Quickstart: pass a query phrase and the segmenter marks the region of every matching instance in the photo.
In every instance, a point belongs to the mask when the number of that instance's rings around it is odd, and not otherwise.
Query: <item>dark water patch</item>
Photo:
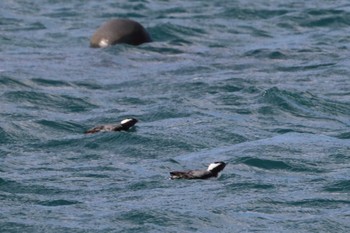
[[[248,26],[239,26],[238,28],[243,31],[248,33],[255,37],[260,37],[271,38],[274,36],[270,35],[267,31],[254,27]]]
[[[310,208],[315,210],[320,209],[325,209],[323,208],[330,209],[337,209],[337,208],[346,206],[350,204],[349,200],[334,199],[328,198],[330,199],[324,198],[312,198],[308,199],[304,199],[293,201],[280,201],[268,199],[263,201],[265,203],[276,206],[280,208],[285,207],[291,207],[296,208],[294,207]]]
[[[14,222],[2,222],[1,224],[0,222],[0,227],[3,232],[13,233],[20,232],[35,232],[39,230],[39,229],[34,226],[33,224],[29,223],[29,224]],[[39,226],[40,230],[42,230],[41,226],[40,228]]]
[[[33,22],[35,23],[31,23],[28,27],[22,28],[20,29],[23,30],[31,30],[29,31],[36,30],[42,30],[47,29],[45,25],[40,22]]]
[[[338,215],[336,219],[332,217],[316,217],[304,218],[300,220],[291,220],[285,221],[286,223],[285,222],[286,229],[290,229],[291,231],[304,232],[344,232],[344,233],[348,232],[349,228],[349,226],[347,222],[341,220],[341,215]]]
[[[99,154],[103,151],[109,154],[116,154],[121,157],[137,159],[138,158],[148,159],[160,154],[158,150],[162,145],[162,152],[172,149],[177,150],[182,148],[185,146],[182,143],[177,146],[173,144],[175,139],[166,137],[162,134],[156,135],[143,135],[136,132],[127,132],[107,132],[96,134],[88,135],[84,135],[78,139],[74,139],[73,144],[78,149],[88,149],[92,155]],[[64,142],[67,140],[60,140],[53,142],[52,147],[66,149]],[[188,143],[184,144],[187,145]]]
[[[1,192],[0,197],[0,201],[3,201],[3,203],[22,203],[31,204],[35,204],[35,200],[32,200],[34,199],[29,196],[32,194],[18,194],[14,192],[12,193]],[[3,206],[2,206],[3,208],[5,207]]]
[[[86,82],[88,81],[79,82],[75,81],[74,83],[73,81],[74,85],[75,85],[82,88],[89,90],[99,90],[104,89],[104,87],[97,83],[93,82]]]
[[[350,132],[344,132],[346,133],[342,133],[338,135],[336,135],[337,138],[342,139],[350,139]]]
[[[105,9],[103,10],[101,9],[102,14],[98,15],[106,19],[115,18],[129,18],[134,19],[138,21],[143,24],[148,15],[144,15],[146,14],[144,13],[151,9],[149,9],[149,4],[145,1],[129,1],[125,2],[124,1],[120,1],[116,2],[112,2],[104,4]],[[119,9],[117,12],[112,10],[111,12],[110,9]],[[146,26],[148,25],[143,25]]]
[[[70,18],[79,17],[81,14],[75,9],[65,7],[61,7],[63,8],[56,9],[51,13],[46,13],[41,15],[46,17],[53,18],[57,18],[62,20],[63,19],[69,20]]]
[[[289,161],[291,160],[286,161],[276,160],[266,159],[262,159],[251,157],[243,157],[237,160],[239,161],[237,162],[246,164],[246,165],[255,167],[268,170],[284,170],[296,172],[311,173],[320,173],[324,172],[323,170],[318,168],[318,164],[307,162],[309,161]]]
[[[12,45],[12,40],[9,36],[1,35],[0,36],[0,43],[3,45]],[[4,51],[4,49],[0,47],[0,51]],[[1,62],[1,58],[0,60]]]
[[[24,122],[19,121],[14,121],[8,124],[8,127],[1,132],[3,130],[0,130],[0,133],[3,133],[4,137],[2,139],[4,143],[8,143],[8,145],[15,145],[19,142],[25,142],[23,141],[32,142],[36,142],[38,139],[38,134],[34,133],[33,132],[32,128],[34,125],[30,122],[27,121],[27,119],[24,119]],[[21,115],[19,116],[12,116],[13,118],[20,117],[27,118],[27,116],[25,115]],[[6,118],[11,119],[11,115]],[[12,150],[15,149],[16,148],[12,148]]]
[[[77,163],[77,166],[73,167],[67,167],[59,170],[69,173],[73,173],[78,177],[86,177],[87,174],[91,174],[91,172],[96,172],[93,174],[99,174],[104,173],[111,174],[116,173],[119,171],[123,172],[121,173],[125,173],[125,171],[127,171],[115,166],[105,165],[95,166],[95,163],[90,164],[88,163]],[[96,159],[96,161],[100,161],[100,163],[102,159],[102,155],[99,159]]]
[[[40,120],[36,122],[36,123],[42,126],[41,129],[47,131],[55,133],[60,132],[69,132],[74,133],[83,132],[86,130],[83,126],[73,122],[52,121],[50,120]]]
[[[184,90],[184,91],[189,93],[189,95],[193,94],[194,95],[203,94],[201,93],[205,94],[204,90],[205,91],[207,91],[210,86],[206,83],[201,81],[196,81],[192,82],[188,82],[179,84],[181,85],[176,85],[175,89],[179,89]],[[195,68],[191,68],[193,69],[188,69],[184,72],[190,75],[194,74],[195,70]],[[176,73],[178,72],[177,70]],[[181,73],[183,72],[182,70]],[[204,69],[206,69],[205,67]]]
[[[121,216],[116,220],[120,221],[124,221],[129,222],[129,223],[134,225],[143,226],[142,229],[147,228],[147,225],[165,226],[172,225],[171,223],[172,221],[166,215],[161,213],[157,213],[156,211],[148,210],[134,210],[121,214]]]
[[[0,189],[2,192],[16,194],[30,194],[51,195],[56,195],[62,193],[63,191],[59,189],[44,186],[40,185],[33,185],[35,184],[25,185],[23,184],[18,182],[0,178]]]
[[[206,85],[202,85],[201,89],[206,90],[208,91],[205,91],[211,94],[217,94],[228,93],[241,92],[244,88],[244,86],[237,84],[235,85],[228,82],[223,82],[225,83],[217,83],[216,85],[210,86]]]
[[[276,188],[275,186],[270,184],[256,183],[244,182],[240,182],[242,183],[233,183],[229,185],[226,186],[227,189],[232,190],[242,191],[245,190],[254,190],[259,191],[275,189]]]
[[[13,30],[13,26],[18,25],[23,21],[18,18],[13,18],[5,17],[5,16],[0,19],[0,24],[3,28],[4,31],[8,31],[8,29],[12,29],[9,31]]]
[[[38,13],[40,10],[40,4],[32,2],[18,1],[20,2],[10,2],[12,3],[6,2],[4,5],[4,9],[8,9],[12,11],[9,12],[13,12],[15,15],[19,15],[21,16],[29,14],[30,15]]]
[[[64,81],[57,80],[53,80],[40,78],[33,78],[32,81],[34,83],[41,86],[46,87],[55,87],[59,88],[64,87],[69,87],[73,86],[69,83]]]
[[[10,221],[3,221],[0,225],[0,229],[4,232],[8,233],[29,232],[46,232],[65,233],[69,232],[74,233],[81,233],[94,232],[98,232],[96,231],[90,231],[85,229],[81,229],[72,227],[72,228],[61,226],[58,227],[52,226],[46,223],[39,223],[35,224],[31,223],[25,223]]]
[[[302,133],[285,133],[287,134],[280,135],[270,138],[252,141],[247,141],[242,143],[221,147],[217,146],[212,149],[208,149],[176,157],[178,161],[182,158],[187,161],[199,161],[204,158],[211,158],[217,160],[218,157],[236,164],[248,162],[249,166],[251,162],[254,166],[260,167],[264,166],[269,167],[270,160],[283,168],[287,169],[287,171],[292,171],[312,173],[323,173],[329,171],[325,166],[327,163],[323,161],[323,158],[328,158],[329,154],[331,155],[339,149],[341,154],[346,155],[348,150],[348,149],[343,150],[343,148],[347,148],[349,142],[322,135],[317,135]],[[330,164],[334,164],[334,159],[332,159]],[[343,157],[339,157],[339,161],[341,161]],[[262,165],[259,164],[261,161]]]
[[[283,205],[295,206],[308,207],[327,208],[338,208],[339,206],[348,205],[350,204],[350,201],[348,200],[344,200],[326,199],[306,199],[306,200],[287,202],[283,203]]]
[[[335,27],[348,26],[350,23],[350,18],[349,16],[343,17],[345,16],[337,16],[339,17],[334,16],[332,17],[327,17],[316,20],[312,20],[309,22],[307,22],[301,23],[301,26],[308,27]]]
[[[0,159],[2,159],[6,157],[7,155],[11,153],[12,152],[5,150],[7,149],[0,149]],[[4,172],[4,170],[0,168],[0,172]]]
[[[298,116],[321,117],[326,118],[334,118],[334,115],[346,115],[350,112],[350,108],[347,104],[330,100],[323,99],[312,94],[307,92],[300,93],[277,89],[279,88],[274,87],[269,89],[264,93],[263,97],[263,101],[265,101],[273,106],[277,109],[295,114]],[[264,108],[261,108],[261,113],[265,112]]]
[[[122,97],[117,100],[117,103],[121,105],[139,105],[143,106],[147,104],[147,105],[153,103],[153,102],[146,98],[130,97]]]
[[[305,13],[312,16],[315,16],[330,15],[328,14],[333,15],[337,15],[346,13],[347,12],[343,10],[331,9],[309,9],[305,11]]]
[[[30,144],[32,147],[36,148],[40,148],[55,149],[53,148],[57,149],[62,148],[60,149],[65,150],[69,148],[77,148],[81,147],[81,146],[84,141],[82,142],[81,138],[70,138],[64,137],[62,138],[58,138],[43,140],[41,142],[37,142]],[[91,146],[94,146],[95,144],[90,142],[84,142],[86,143]]]
[[[286,163],[282,161],[271,160],[265,159],[261,159],[249,157],[245,157],[241,158],[237,161],[245,164],[247,164],[246,165],[264,169],[269,169],[267,170],[275,169],[288,170],[292,170],[292,166],[291,166]]]
[[[164,19],[177,18],[171,15],[177,15],[185,13],[187,13],[186,9],[184,7],[180,6],[168,6],[167,8],[160,10],[162,11],[157,12],[158,14],[157,13],[156,17],[161,19],[166,18]]]
[[[83,99],[65,95],[56,95],[38,92],[26,91],[11,91],[4,94],[4,97],[9,101],[13,103],[27,104],[27,107],[32,107],[36,109],[43,109],[41,108],[48,109],[46,108],[53,110],[67,112],[84,112],[96,106],[92,104]]]
[[[26,22],[22,22],[17,26],[19,27],[14,28],[12,24],[11,28],[7,29],[8,32],[28,31],[44,30],[47,29],[45,25],[40,22],[36,22],[30,23]]]
[[[228,85],[219,86],[219,88],[218,86],[219,90],[220,94],[222,92],[229,92],[229,93],[233,92],[237,92],[241,91],[244,87],[240,86],[237,86],[228,84]]]
[[[76,201],[72,201],[68,200],[58,199],[59,200],[45,201],[38,202],[39,205],[54,207],[61,206],[72,205],[79,204],[82,202]]]
[[[349,145],[347,146],[345,145],[344,147],[336,149],[335,151],[330,151],[333,152],[329,155],[328,159],[330,163],[331,162],[335,164],[345,164],[349,162],[350,162],[350,157],[348,155],[350,150],[350,146]]]
[[[201,29],[192,27],[179,25],[169,23],[158,25],[155,27],[150,29],[150,34],[155,35],[151,37],[156,41],[168,41],[170,44],[175,45],[189,45],[193,43],[194,42],[192,42],[194,38],[202,36],[202,35],[206,33]],[[188,39],[183,39],[186,38]]]
[[[190,124],[189,122],[191,121],[189,117],[191,116],[191,113],[186,109],[184,109],[176,108],[176,104],[172,103],[171,103],[167,106],[162,105],[156,106],[151,106],[146,113],[145,112],[142,118],[144,122],[155,122],[159,121],[158,125],[165,124],[169,120],[170,123],[174,121],[171,119],[178,119],[176,120],[183,122],[180,124]]]
[[[160,181],[155,180],[151,180],[153,181],[143,181],[134,183],[128,186],[128,189],[135,191],[142,190],[153,189],[158,188],[162,188],[163,186]]]
[[[165,46],[159,47],[154,46],[149,48],[148,49],[148,50],[155,53],[162,54],[173,55],[180,54],[184,53],[184,50],[182,48],[174,47]],[[164,60],[163,56],[162,58],[158,58],[159,61],[164,61]],[[156,57],[155,59],[157,59]],[[168,57],[167,59],[169,59]]]
[[[4,129],[0,127],[0,144],[1,144],[5,143],[4,144],[11,141],[10,138],[11,138],[9,134],[8,136],[8,134]]]
[[[203,90],[202,94],[207,92],[211,94],[211,96],[206,95],[202,97],[214,101],[212,102],[208,101],[208,107],[216,106],[216,108],[227,111],[233,113],[237,113],[247,115],[252,115],[252,110],[251,106],[249,102],[254,96],[252,95],[258,95],[262,91],[257,89],[252,85],[240,80],[241,81],[225,80],[227,81],[219,82],[210,86],[207,90]]]
[[[262,9],[244,8],[237,6],[233,7],[229,7],[228,9],[226,6],[224,12],[220,13],[221,18],[222,17],[226,17],[242,20],[251,20],[268,19],[276,17],[282,16],[288,13],[290,11],[283,9],[278,10]]]
[[[312,9],[305,12],[304,11],[305,17],[304,18],[299,20],[300,24],[300,26],[307,27],[330,27],[334,28],[348,26],[350,23],[350,14],[347,12],[342,10],[330,9]]]
[[[286,72],[299,72],[303,71],[314,70],[324,69],[337,65],[337,63],[321,63],[317,64],[309,65],[289,66],[281,66],[277,67],[278,72],[279,71]]]
[[[301,130],[297,130],[285,128],[277,128],[272,131],[275,132],[279,134],[291,133],[295,132],[293,133],[303,133],[303,131]],[[264,110],[262,111],[266,113],[270,111],[268,109],[264,109],[266,110]],[[271,112],[270,113],[271,115]]]
[[[259,58],[277,59],[286,59],[287,57],[288,56],[281,51],[272,51],[269,49],[254,49],[256,50],[252,50],[245,53],[245,56]]]
[[[77,152],[73,154],[70,156],[66,156],[66,159],[69,160],[79,163],[83,163],[87,162],[103,160],[104,156],[102,155],[100,151],[98,152],[100,153],[93,153],[95,152],[89,153],[80,153],[81,149],[77,146]],[[92,146],[88,148],[90,148],[93,150],[99,147],[96,145],[92,145]]]
[[[90,173],[88,174],[80,175],[80,177],[94,178],[101,179],[110,178],[110,177],[109,175],[99,174],[94,173]]]
[[[237,133],[233,133],[231,129],[222,130],[222,128],[221,126],[216,129],[213,126],[213,132],[215,132],[211,135],[216,139],[218,144],[220,143],[229,145],[241,143],[248,141],[248,140],[249,139],[244,136]],[[202,132],[201,132],[204,137],[205,135],[204,128]],[[215,144],[215,143],[216,142],[212,143]]]
[[[30,88],[30,86],[23,82],[16,80],[16,79],[6,75],[1,75],[0,78],[0,87],[6,88]]]
[[[192,144],[188,137],[180,137],[174,133],[170,135],[166,135],[162,133],[154,135],[154,134],[146,136],[138,136],[136,141],[131,143],[134,146],[138,145],[141,147],[136,148],[131,151],[130,148],[124,147],[126,148],[119,148],[123,150],[120,152],[125,152],[129,151],[128,154],[133,158],[149,159],[153,159],[161,156],[161,157],[166,155],[169,156],[176,154],[183,153],[187,151],[195,151],[198,147],[202,147],[200,143],[196,144]]]
[[[166,161],[169,161],[170,163],[179,165],[182,163],[179,163],[176,159],[170,158]]]
[[[178,77],[189,76],[197,76],[202,73],[209,73],[213,70],[212,67],[198,65],[198,64],[187,66],[182,68],[170,71],[167,71],[167,72],[163,74],[167,76],[172,75],[174,75]],[[192,82],[194,83],[187,83],[187,85],[192,85],[192,84],[196,85],[197,82]],[[183,87],[185,85],[181,85],[179,88]],[[186,87],[184,87],[184,91],[186,91]],[[174,88],[176,87],[175,85]]]
[[[350,180],[345,180],[341,181],[335,182],[334,183],[326,185],[323,190],[329,192],[334,192],[338,193],[340,192],[349,193],[350,191]]]
[[[116,12],[110,13],[105,13],[101,14],[101,18],[102,17],[106,19],[119,18],[130,18],[135,20],[140,19],[139,22],[143,24],[142,22],[143,20],[141,19],[148,17],[145,15],[143,15],[141,11],[133,11],[129,10],[125,12],[127,13],[118,12],[117,14]],[[142,25],[147,29],[148,29],[147,26],[148,25]],[[128,5],[124,4],[123,3],[123,7],[125,7]],[[109,4],[112,5],[114,4]],[[132,9],[132,6],[131,7]]]

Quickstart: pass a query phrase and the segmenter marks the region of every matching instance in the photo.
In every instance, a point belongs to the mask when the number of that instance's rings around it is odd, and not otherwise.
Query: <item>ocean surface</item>
[[[89,233],[116,232],[192,232],[350,232],[350,2],[345,0],[325,1],[306,0],[266,1],[244,0],[178,1],[154,0],[112,1],[1,0],[0,5],[0,233],[51,232]],[[102,49],[89,48],[89,38],[102,23],[113,18],[129,18],[140,22],[149,32],[154,41],[140,46],[118,45]],[[204,169],[213,161],[224,161],[228,164],[218,179],[202,180],[169,180],[169,172],[173,170]],[[87,135],[83,132],[94,126],[119,122],[127,117],[135,117],[140,121],[128,132],[110,132]]]

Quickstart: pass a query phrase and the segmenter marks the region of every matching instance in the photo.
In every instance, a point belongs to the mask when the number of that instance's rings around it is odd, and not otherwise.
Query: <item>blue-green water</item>
[[[0,232],[294,232],[350,232],[350,4],[346,1],[155,1],[101,1],[5,0],[0,3]],[[89,49],[89,38],[97,27],[110,18],[131,18],[143,24],[153,37],[154,42],[137,47],[122,45],[101,49]],[[205,169],[209,163],[220,160],[229,163],[218,180],[190,181],[168,180],[168,171],[186,169]],[[132,131],[83,135],[85,130],[97,125],[118,122],[127,117],[135,117],[140,121]]]

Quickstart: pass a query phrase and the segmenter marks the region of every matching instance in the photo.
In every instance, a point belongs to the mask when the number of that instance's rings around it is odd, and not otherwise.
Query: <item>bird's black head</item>
[[[127,118],[129,119],[125,119],[122,121],[121,122],[122,127],[126,130],[135,125],[138,121],[137,119],[133,118]]]
[[[225,168],[226,164],[225,162],[219,161],[220,162],[215,162],[210,164],[208,167],[207,171],[209,171],[213,173],[215,175],[216,175],[220,172]]]

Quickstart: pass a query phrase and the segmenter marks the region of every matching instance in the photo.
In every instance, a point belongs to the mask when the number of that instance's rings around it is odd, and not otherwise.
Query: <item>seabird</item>
[[[221,161],[220,162],[216,162],[212,163],[209,165],[207,170],[199,170],[179,171],[174,171],[170,172],[170,179],[207,179],[213,177],[218,177],[219,173],[225,168],[226,165],[227,164]]]
[[[122,120],[119,124],[110,124],[106,125],[98,126],[86,131],[85,134],[90,134],[99,132],[114,131],[126,131],[133,126],[138,122],[138,120],[134,118],[128,118],[130,119],[126,119]]]

